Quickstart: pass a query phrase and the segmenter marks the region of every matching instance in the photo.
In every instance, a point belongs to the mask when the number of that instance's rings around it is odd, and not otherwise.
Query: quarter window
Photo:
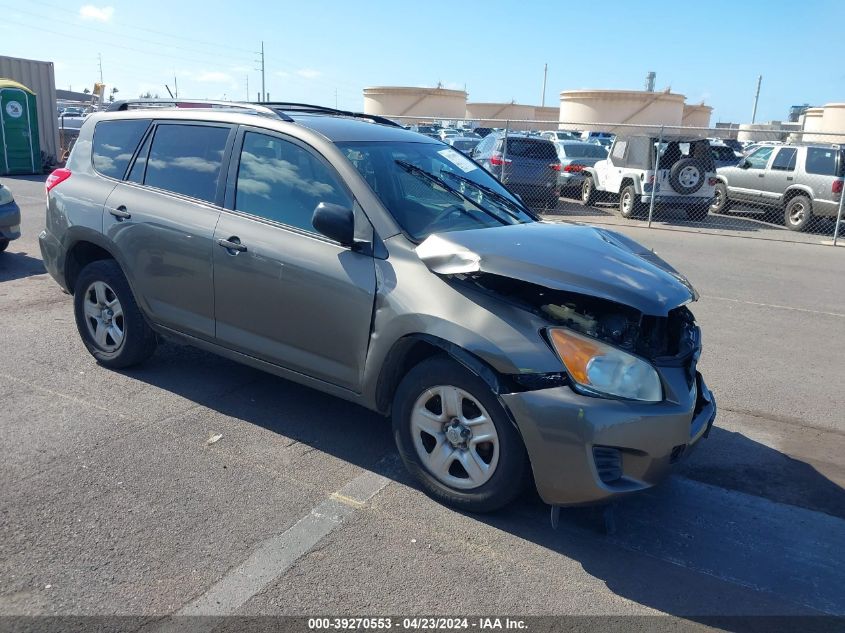
[[[836,172],[836,161],[838,150],[825,148],[811,147],[807,149],[806,168],[807,173],[829,176],[834,176]]]
[[[129,163],[141,139],[149,125],[150,121],[146,119],[125,119],[121,120],[100,121],[95,128],[92,146],[92,154],[94,167],[99,173],[113,178],[122,179]]]
[[[295,144],[278,138],[248,131],[244,136],[237,179],[235,208],[239,211],[315,233],[312,223],[312,218],[315,207],[322,202],[337,204],[352,208],[352,199],[341,185],[336,175],[320,160],[310,152]]]
[[[230,131],[229,127],[217,127],[197,125],[161,124],[156,128],[149,157],[143,184],[210,202],[215,201],[226,142]]]
[[[783,148],[778,151],[772,164],[771,170],[788,171],[794,171],[796,163],[797,150],[794,148]]]
[[[770,146],[763,147],[760,147],[747,157],[750,168],[759,169],[765,169],[770,157],[773,152],[774,148]]]

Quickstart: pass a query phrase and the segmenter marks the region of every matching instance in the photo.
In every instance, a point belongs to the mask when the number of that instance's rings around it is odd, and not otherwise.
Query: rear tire
[[[424,361],[411,369],[401,382],[394,395],[392,410],[393,431],[399,454],[408,471],[419,481],[426,493],[443,503],[468,512],[490,512],[509,504],[524,490],[528,468],[528,458],[520,436],[497,397],[483,380],[450,358],[439,356]],[[456,439],[462,443],[456,447],[454,443]]]
[[[728,196],[726,185],[720,181],[715,187],[713,202],[710,208],[710,212],[717,215],[728,211],[731,207],[731,202]]]
[[[580,203],[584,206],[591,206],[596,202],[597,196],[594,186],[593,180],[591,176],[586,176],[583,181],[581,187],[581,192]]]
[[[77,327],[83,342],[91,355],[103,366],[115,369],[129,367],[141,363],[152,355],[157,345],[156,336],[147,323],[136,302],[129,285],[120,267],[115,260],[108,259],[93,262],[84,267],[77,278],[74,291],[74,309]]]
[[[812,202],[807,196],[797,195],[790,199],[784,210],[784,224],[789,230],[796,231],[807,231],[813,219],[812,208]]]
[[[627,185],[621,190],[619,198],[619,207],[620,215],[627,219],[633,219],[641,216],[646,206],[642,202],[633,185]]]

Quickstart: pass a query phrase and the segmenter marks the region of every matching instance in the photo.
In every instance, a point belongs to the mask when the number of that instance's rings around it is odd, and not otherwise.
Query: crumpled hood
[[[620,233],[586,225],[537,222],[489,228],[432,234],[415,249],[418,255],[434,273],[445,275],[476,272],[482,272],[520,280],[549,288],[598,297],[633,307],[648,315],[665,316],[671,309],[698,299],[697,293],[688,280],[653,252]]]

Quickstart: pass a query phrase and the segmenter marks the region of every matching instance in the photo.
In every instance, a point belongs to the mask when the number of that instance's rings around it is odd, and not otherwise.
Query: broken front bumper
[[[716,416],[715,400],[698,372],[691,379],[685,368],[660,368],[666,394],[664,401],[659,403],[644,403],[607,399],[582,395],[565,386],[548,389],[507,394],[501,396],[518,426],[529,455],[538,492],[544,501],[552,505],[575,505],[602,502],[654,486],[668,476],[672,464],[680,460],[701,438],[706,436]]]

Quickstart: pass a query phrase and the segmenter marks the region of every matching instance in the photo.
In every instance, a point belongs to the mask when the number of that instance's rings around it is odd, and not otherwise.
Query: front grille
[[[594,460],[599,477],[603,483],[609,484],[619,480],[622,476],[622,461],[621,452],[615,448],[599,446],[593,447],[593,454]]]

